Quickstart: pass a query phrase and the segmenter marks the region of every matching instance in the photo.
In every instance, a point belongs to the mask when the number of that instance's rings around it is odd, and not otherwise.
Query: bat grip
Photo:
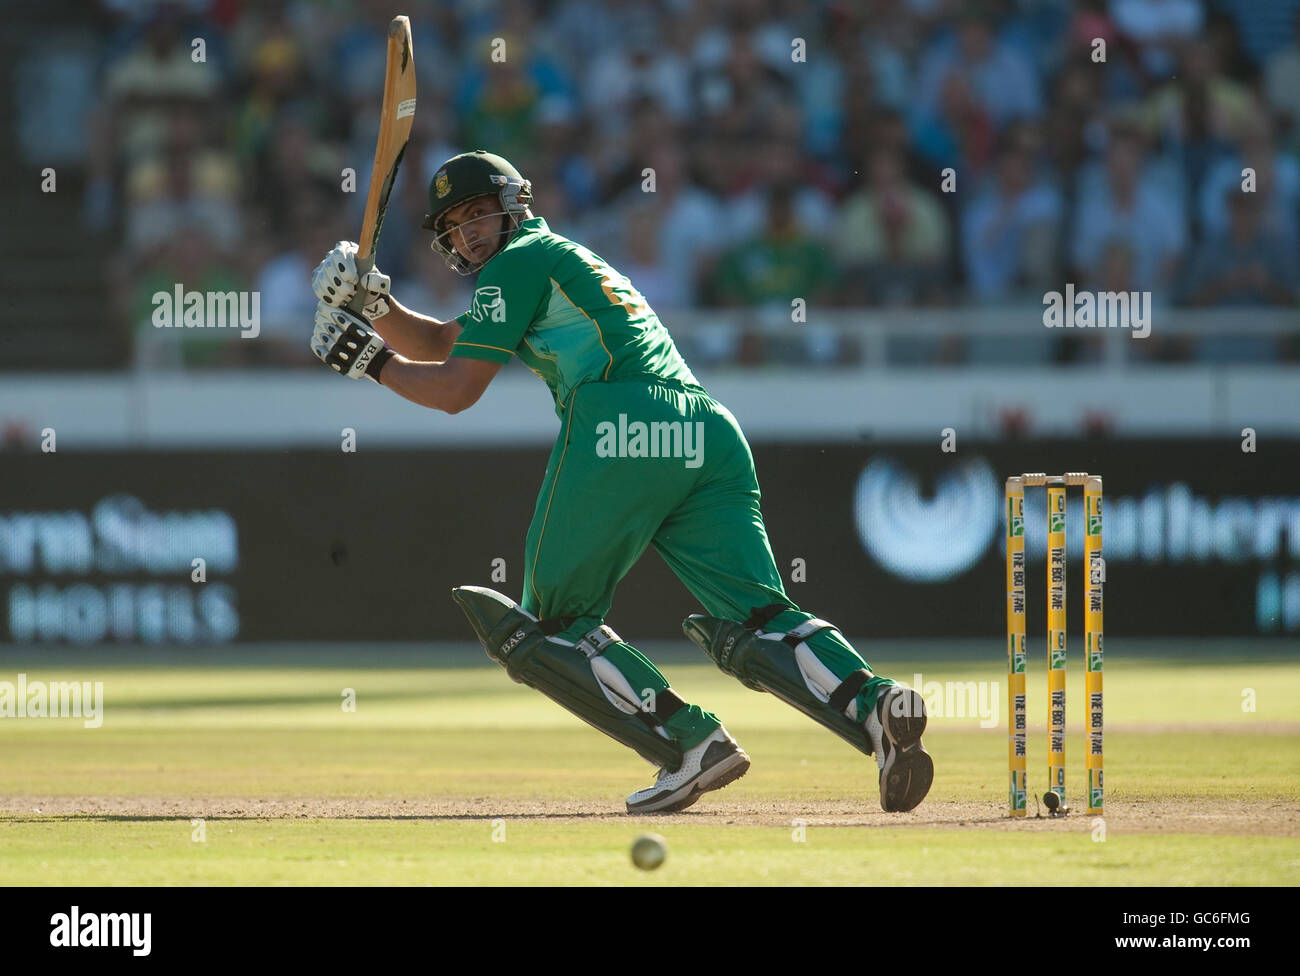
[[[375,266],[375,257],[372,252],[364,257],[358,255],[355,261],[359,282],[356,292],[346,306],[348,311],[359,317],[363,317],[363,311],[367,294],[366,290],[361,286],[360,282]]]

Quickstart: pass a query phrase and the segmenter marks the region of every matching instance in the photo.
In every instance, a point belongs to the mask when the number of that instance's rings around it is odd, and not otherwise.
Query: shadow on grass
[[[201,697],[176,697],[129,700],[113,703],[114,710],[152,712],[207,708],[251,708],[285,706],[329,705],[337,709],[341,698],[337,695],[332,696],[305,692],[301,694],[283,694],[271,696],[233,695]],[[438,698],[451,698],[464,699],[466,695],[455,695],[430,687],[383,691],[358,690],[358,697],[367,703],[409,700],[420,702],[429,702]]]
[[[631,823],[669,821],[711,823],[720,826],[762,826],[789,831],[788,824],[746,823],[744,815],[700,810],[664,814],[642,813],[633,815],[611,810],[591,811],[524,813],[502,811],[481,813],[409,814],[287,814],[281,815],[253,814],[202,815],[198,814],[123,814],[77,813],[41,815],[0,815],[0,824],[105,823],[139,823],[170,822],[188,824],[195,819],[216,823],[315,821],[400,822],[511,821],[607,820]],[[933,828],[950,828],[1009,823],[1003,814],[979,817],[963,816],[957,819],[940,817],[930,818],[909,817],[905,819],[882,821],[878,819],[825,822],[815,816],[808,819],[807,826],[819,829],[828,828],[918,829]],[[1070,823],[1070,817],[1050,821],[1056,823]]]
[[[334,821],[490,821],[496,819],[513,821],[617,818],[624,819],[630,816],[612,811],[576,811],[526,814],[500,812],[477,814],[401,814],[395,815],[361,814],[318,815],[314,814],[288,814],[277,816],[262,814],[231,814],[213,815],[191,814],[115,814],[79,813],[40,815],[0,815],[0,824],[95,823],[134,823],[171,822],[188,824],[195,819],[202,819],[205,823],[238,822]],[[640,813],[639,818],[654,819],[653,815]],[[692,816],[685,813],[664,816]]]

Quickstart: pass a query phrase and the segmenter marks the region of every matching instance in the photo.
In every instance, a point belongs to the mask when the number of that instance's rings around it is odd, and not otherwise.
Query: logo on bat
[[[506,322],[506,305],[499,286],[482,286],[475,291],[470,315],[477,321]]]

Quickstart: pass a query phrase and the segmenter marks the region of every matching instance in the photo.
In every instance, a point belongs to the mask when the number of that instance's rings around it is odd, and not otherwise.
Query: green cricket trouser
[[[760,494],[751,451],[732,413],[699,388],[643,375],[618,381],[581,383],[572,393],[545,473],[526,543],[522,606],[559,638],[572,641],[605,622],[617,584],[651,544],[710,616],[745,622],[757,608],[779,603],[789,608],[762,626],[767,631],[790,629],[815,616],[800,610],[786,594],[770,548],[761,512]],[[656,667],[630,644],[618,641],[603,652],[639,694],[663,692],[670,685]],[[840,680],[868,665],[835,631],[822,631],[807,644]],[[664,725],[685,750],[697,745],[722,724],[716,716],[690,703]],[[863,717],[874,704],[879,688],[893,683],[876,675],[858,692],[858,714]]]

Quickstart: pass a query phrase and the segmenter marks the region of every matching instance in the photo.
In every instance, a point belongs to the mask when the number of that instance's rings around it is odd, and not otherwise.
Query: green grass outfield
[[[717,712],[755,760],[749,775],[678,816],[627,818],[623,796],[651,782],[651,767],[522,686],[470,649],[266,648],[135,652],[129,665],[110,664],[121,652],[0,650],[0,681],[103,681],[105,709],[100,729],[76,719],[0,719],[0,885],[135,884],[1136,884],[1295,884],[1300,881],[1300,645],[1292,643],[1113,642],[1106,664],[1106,816],[1082,813],[1082,673],[1069,675],[1067,773],[1074,814],[1062,821],[1006,819],[1005,667],[985,642],[863,644],[875,669],[905,681],[984,682],[997,715],[935,716],[925,741],[936,762],[936,783],[926,803],[909,815],[884,815],[879,809],[874,762],[769,696],[752,693],[679,647],[646,646],[682,694]],[[1030,672],[1030,789],[1043,792],[1045,680],[1037,661]],[[656,873],[638,872],[627,859],[630,842],[648,829],[667,837],[670,858]],[[356,691],[356,712],[340,708],[344,688]]]

